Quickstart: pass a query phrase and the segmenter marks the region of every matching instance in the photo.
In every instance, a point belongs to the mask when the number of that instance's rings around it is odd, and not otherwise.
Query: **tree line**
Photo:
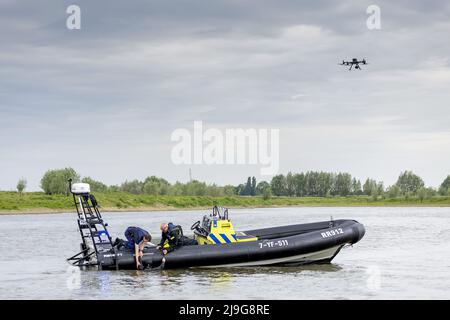
[[[263,181],[259,182],[254,189],[255,179],[249,177],[246,185],[242,184],[238,186],[236,194],[241,195],[264,195],[268,192],[276,196],[301,197],[333,197],[338,196],[342,197],[351,196],[370,196],[377,198],[418,197],[422,199],[438,195],[450,195],[450,176],[449,174],[437,189],[430,187],[426,187],[422,178],[410,171],[401,172],[395,184],[385,187],[383,182],[368,178],[362,183],[360,180],[353,177],[348,173],[341,173],[309,171],[305,173],[292,173],[290,172],[286,175],[277,175],[272,178],[270,183]],[[251,193],[247,192],[251,189]]]
[[[167,195],[183,195],[206,196],[222,196],[235,194],[235,186],[219,186],[215,184],[208,184],[195,180],[185,183],[177,182],[173,184],[162,178],[151,176],[141,180],[137,179],[123,182],[119,185],[114,185],[108,186],[102,182],[89,177],[81,177],[73,168],[66,168],[65,169],[51,170],[47,171],[41,180],[41,187],[46,194],[64,194],[68,192],[68,179],[72,179],[74,183],[77,182],[89,183],[92,192],[126,192],[132,194]]]
[[[311,171],[298,173],[278,174],[269,181],[257,181],[255,177],[248,177],[246,182],[236,186],[230,185],[221,186],[194,180],[184,183],[180,182],[170,183],[165,179],[154,176],[147,177],[143,180],[136,179],[116,185],[109,186],[90,177],[82,177],[72,168],[63,168],[65,169],[50,170],[45,173],[41,180],[41,187],[46,194],[64,194],[68,192],[68,185],[67,181],[70,177],[75,182],[89,183],[93,192],[125,192],[134,194],[193,196],[260,196],[267,198],[274,196],[299,197],[323,197],[370,196],[376,198],[418,197],[422,199],[438,195],[450,195],[450,175],[447,176],[438,188],[426,187],[423,179],[411,171],[401,172],[395,184],[385,187],[383,182],[368,178],[363,182],[347,173],[340,173]],[[22,178],[17,185],[18,192],[22,192],[26,186],[26,180]]]

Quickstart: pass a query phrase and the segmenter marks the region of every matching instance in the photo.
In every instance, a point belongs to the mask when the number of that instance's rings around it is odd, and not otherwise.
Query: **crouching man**
[[[124,244],[128,249],[134,250],[135,255],[136,267],[137,269],[141,269],[142,267],[140,259],[143,255],[143,251],[146,243],[150,242],[152,238],[149,232],[141,228],[137,227],[129,226],[125,232],[125,236],[127,240]]]
[[[162,233],[161,237],[161,241],[157,247],[157,249],[162,249],[162,253],[165,255],[181,246],[190,245],[198,245],[197,241],[184,236],[181,226],[175,225],[171,223],[161,223],[160,229]]]

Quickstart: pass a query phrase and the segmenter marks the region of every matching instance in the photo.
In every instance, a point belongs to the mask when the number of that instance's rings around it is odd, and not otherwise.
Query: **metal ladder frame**
[[[84,267],[82,266],[97,266],[102,269],[101,263],[98,260],[98,254],[112,249],[116,257],[116,250],[113,246],[112,239],[107,229],[107,223],[105,223],[96,204],[92,202],[91,196],[89,193],[81,194],[72,194],[78,217],[77,221],[78,227],[82,241],[81,246],[81,251],[66,260],[74,266]],[[105,241],[101,239],[102,234],[106,234],[107,240]],[[69,185],[71,189],[71,180],[69,180]],[[94,251],[89,252],[93,247]],[[95,260],[91,259],[95,256]]]

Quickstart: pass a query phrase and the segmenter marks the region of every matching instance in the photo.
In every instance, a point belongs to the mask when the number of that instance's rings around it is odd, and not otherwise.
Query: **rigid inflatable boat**
[[[274,227],[236,232],[229,217],[228,210],[220,207],[214,207],[212,213],[203,217],[202,221],[195,222],[191,228],[198,245],[181,246],[166,255],[154,247],[146,247],[141,258],[141,265],[147,269],[161,268],[168,269],[172,268],[205,267],[270,266],[276,265],[295,266],[314,263],[330,263],[344,246],[356,243],[364,236],[365,228],[361,223],[353,220],[334,220],[321,222]],[[112,239],[107,230],[107,225],[99,212],[97,202],[91,193],[88,184],[70,184],[78,216],[77,223],[82,240],[81,251],[67,260],[72,264],[81,267],[96,266],[100,269],[136,269],[134,252],[124,247],[120,249],[113,245]]]

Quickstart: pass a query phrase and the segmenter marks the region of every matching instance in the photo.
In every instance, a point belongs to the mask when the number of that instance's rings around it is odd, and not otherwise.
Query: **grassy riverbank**
[[[371,197],[363,196],[337,197],[324,198],[314,197],[274,197],[265,200],[261,197],[226,196],[222,197],[196,196],[170,196],[136,195],[119,192],[109,192],[105,193],[94,193],[104,211],[141,211],[164,210],[209,208],[214,205],[219,205],[232,208],[245,207],[249,208],[258,207],[291,206],[450,206],[450,197],[435,197],[427,199],[410,198],[380,199],[376,200]],[[38,192],[32,192],[20,194],[16,192],[0,192],[0,213],[38,213],[65,212],[73,210],[72,198],[64,195],[48,195]]]

